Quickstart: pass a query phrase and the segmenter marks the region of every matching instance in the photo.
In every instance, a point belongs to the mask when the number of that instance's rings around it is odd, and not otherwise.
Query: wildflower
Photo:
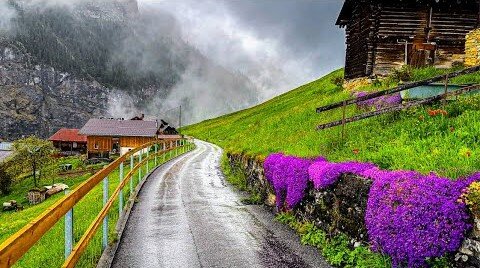
[[[353,151],[352,151],[355,155],[359,154],[359,149],[355,148],[357,149],[353,149]]]
[[[420,121],[424,121],[425,117],[422,115],[420,115],[419,118]]]

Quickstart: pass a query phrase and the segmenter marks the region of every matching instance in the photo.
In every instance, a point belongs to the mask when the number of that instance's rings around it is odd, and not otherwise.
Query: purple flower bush
[[[271,154],[265,159],[264,168],[266,177],[273,187],[276,195],[276,204],[279,209],[283,208],[285,203],[288,209],[291,209],[297,205],[303,198],[309,177],[308,173],[308,169],[314,160],[301,158],[290,156],[286,156],[282,154]]]
[[[396,94],[387,95],[383,96],[358,102],[356,106],[362,109],[367,109],[367,110],[373,107],[377,110],[378,110],[396,105],[401,104],[402,102],[401,94],[399,93],[394,93]],[[357,98],[362,97],[363,97],[369,94],[368,92],[358,92],[353,95]]]
[[[315,189],[324,189],[332,185],[340,178],[342,174],[350,173],[357,174],[376,167],[374,164],[368,163],[351,162],[339,163],[333,163],[325,161],[315,161],[308,169],[309,176],[314,185]]]
[[[369,193],[365,221],[370,241],[373,249],[391,256],[394,267],[426,267],[426,258],[441,257],[446,253],[456,251],[461,245],[467,231],[471,228],[465,203],[461,201],[462,192],[474,181],[480,181],[480,173],[455,181],[440,177],[433,173],[426,176],[414,171],[388,171],[380,169],[372,163],[346,162],[342,163],[332,163],[323,158],[318,158],[313,160],[294,157],[281,154],[272,154],[265,160],[264,167],[266,177],[273,187],[277,196],[277,208],[283,208],[285,203],[288,209],[294,208],[302,199],[309,180],[313,182],[315,189],[324,189],[330,187],[344,174],[348,173],[371,179],[373,183]]]
[[[458,183],[432,174],[426,176],[410,171],[395,171],[389,172],[376,172],[370,192],[367,207],[365,220],[369,236],[373,249],[388,254],[392,259],[393,267],[426,267],[425,259],[431,257],[439,257],[448,252],[453,252],[460,247],[465,234],[470,227],[468,220],[469,216],[464,203],[458,201],[465,186],[463,182]]]

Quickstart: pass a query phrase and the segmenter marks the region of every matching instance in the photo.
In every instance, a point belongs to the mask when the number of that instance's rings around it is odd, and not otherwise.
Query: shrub
[[[349,173],[359,173],[375,167],[375,165],[370,163],[349,162],[341,163],[333,163],[325,161],[315,161],[308,169],[309,176],[314,185],[315,189],[323,189],[328,187],[332,185],[339,179],[342,174]]]
[[[266,158],[264,164],[265,174],[268,181],[272,184],[275,191],[277,208],[281,209],[286,205],[287,209],[291,209],[297,205],[303,198],[309,177],[308,170],[309,167],[314,160],[308,159],[304,159],[291,156],[286,156],[282,154],[272,154]]]
[[[11,190],[11,186],[13,181],[13,177],[7,172],[7,168],[5,164],[0,164],[0,193],[2,193],[4,195],[9,194]]]
[[[480,200],[480,183],[471,184],[480,180],[480,173],[455,181],[440,177],[433,173],[426,176],[414,171],[392,171],[382,170],[373,164],[356,162],[332,163],[321,157],[314,160],[302,159],[281,154],[272,154],[265,160],[265,173],[268,181],[271,182],[277,194],[277,206],[282,207],[286,199],[288,208],[293,208],[302,198],[308,180],[312,181],[316,189],[329,187],[337,181],[342,174],[350,173],[373,180],[367,203],[365,221],[372,248],[378,252],[382,252],[391,256],[393,267],[427,267],[427,260],[433,260],[455,251],[459,248],[467,232],[471,226],[465,203],[469,204],[472,210],[479,212],[477,205]],[[331,252],[327,249],[323,254],[332,255],[332,263],[343,262],[345,256],[337,252]],[[462,202],[462,194],[470,184],[468,202]],[[343,248],[343,243],[332,241],[336,248]],[[309,178],[305,178],[305,170],[307,166]]]
[[[411,171],[399,171],[391,172],[381,171],[371,175],[375,178],[369,196],[365,220],[369,236],[374,250],[383,252],[391,256],[394,267],[426,267],[425,258],[440,257],[449,252],[453,252],[459,248],[467,231],[470,227],[464,203],[458,202],[462,189],[465,185],[460,181],[454,182],[448,179],[439,177],[433,174],[427,176]]]

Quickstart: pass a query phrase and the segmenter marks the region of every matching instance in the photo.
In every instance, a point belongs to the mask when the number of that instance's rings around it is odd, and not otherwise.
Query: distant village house
[[[426,66],[434,66],[440,68],[448,68],[457,63],[463,63],[465,56],[465,38],[467,34],[479,26],[479,10],[480,2],[476,0],[345,0],[336,24],[346,29],[346,52],[345,75],[346,79],[374,76],[385,76],[395,68],[398,68],[406,64],[417,67]]]
[[[148,121],[140,119],[125,120],[121,119],[90,119],[80,131],[80,133],[87,136],[87,144],[88,158],[97,157],[109,157],[111,153],[120,153],[121,156],[132,149],[160,138],[167,139],[175,138],[178,133],[173,127],[172,135],[163,135],[159,136],[162,131],[161,126],[164,122],[168,127],[168,123],[162,120],[162,124],[160,126],[157,121]]]
[[[86,153],[87,145],[87,137],[83,135],[79,134],[79,129],[72,129],[62,128],[49,138],[48,140],[52,142],[55,148],[59,149],[62,154],[70,154],[68,155],[77,154],[82,154]]]

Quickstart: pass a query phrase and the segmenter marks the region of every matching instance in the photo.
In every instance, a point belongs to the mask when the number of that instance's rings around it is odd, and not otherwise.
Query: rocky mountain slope
[[[167,14],[146,12],[139,13],[136,0],[86,0],[64,1],[36,0],[8,0],[16,14],[11,21],[11,27],[7,33],[0,32],[0,91],[8,93],[0,95],[0,138],[13,139],[33,134],[46,138],[61,127],[81,127],[89,117],[103,115],[117,117],[129,117],[124,107],[126,103],[131,106],[129,112],[143,112],[160,117],[164,115],[161,111],[182,104],[187,118],[196,120],[246,107],[258,101],[255,87],[248,79],[240,74],[232,73],[213,63],[181,38],[180,31],[174,18]],[[212,102],[212,98],[225,100],[219,105],[206,105]],[[113,96],[124,98],[112,102]],[[211,93],[212,88],[219,89]]]
[[[92,116],[98,116],[106,113],[109,90],[96,81],[79,78],[69,73],[57,71],[52,67],[41,64],[36,65],[31,63],[31,56],[20,47],[9,44],[0,44],[0,101],[0,137],[13,139],[32,134],[45,137],[62,127],[78,127],[82,125]]]

